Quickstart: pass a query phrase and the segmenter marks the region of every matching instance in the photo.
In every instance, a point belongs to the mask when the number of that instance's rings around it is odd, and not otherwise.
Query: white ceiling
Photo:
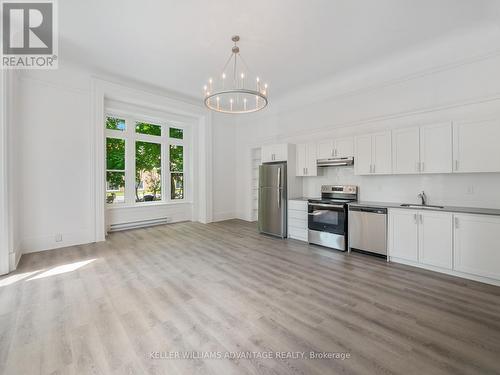
[[[66,0],[59,1],[60,53],[63,62],[66,58],[97,71],[156,86],[193,97],[201,97],[203,84],[210,76],[218,73],[229,55],[232,44],[229,37],[236,33],[241,35],[241,52],[251,69],[269,82],[272,96],[280,96],[294,87],[310,83],[351,68],[356,65],[365,64],[449,33],[494,22],[498,15],[498,1],[490,0],[225,0]]]

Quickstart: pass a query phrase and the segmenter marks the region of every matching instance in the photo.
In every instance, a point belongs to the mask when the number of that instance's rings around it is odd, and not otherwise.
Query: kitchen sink
[[[413,204],[405,204],[407,203],[399,205],[402,207],[414,208],[423,209],[444,209],[444,206],[431,205]]]

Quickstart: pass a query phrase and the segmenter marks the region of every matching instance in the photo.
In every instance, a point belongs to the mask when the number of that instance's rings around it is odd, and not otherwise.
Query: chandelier
[[[234,42],[229,60],[226,62],[218,79],[209,78],[207,85],[204,86],[204,102],[206,107],[211,110],[224,113],[238,114],[255,112],[260,110],[267,106],[268,102],[268,84],[262,84],[258,76],[252,79],[248,76],[251,72],[241,55],[237,42],[241,39],[237,34],[230,39]]]

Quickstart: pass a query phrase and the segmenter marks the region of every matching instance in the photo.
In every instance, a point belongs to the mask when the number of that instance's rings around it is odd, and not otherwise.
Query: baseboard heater
[[[169,223],[170,219],[168,218],[159,218],[157,219],[145,220],[123,223],[111,224],[107,232],[113,232],[126,230],[130,229],[134,229],[153,226],[162,225]]]

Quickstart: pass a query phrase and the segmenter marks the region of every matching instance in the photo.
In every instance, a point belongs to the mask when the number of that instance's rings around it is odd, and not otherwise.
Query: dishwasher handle
[[[373,207],[366,207],[350,206],[349,209],[351,211],[366,212],[370,213],[383,214],[387,214],[387,208]]]

